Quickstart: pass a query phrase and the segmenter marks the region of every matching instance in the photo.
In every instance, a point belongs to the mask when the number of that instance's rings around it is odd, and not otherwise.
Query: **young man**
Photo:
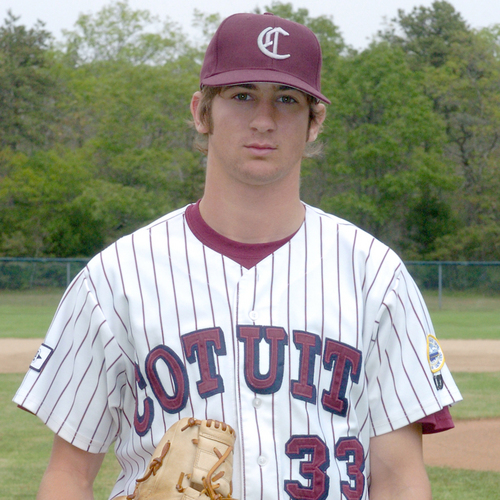
[[[421,430],[439,431],[451,426],[446,407],[461,399],[434,337],[430,318],[417,288],[398,257],[390,249],[350,223],[302,203],[299,196],[301,159],[322,128],[328,100],[320,91],[321,52],[317,38],[304,26],[270,15],[239,14],[224,20],[208,48],[201,74],[201,91],[194,93],[191,106],[195,127],[206,142],[207,158],[206,185],[202,201],[172,213],[112,245],[92,260],[69,287],[43,344],[14,400],[22,407],[36,414],[56,433],[52,456],[37,498],[92,499],[92,485],[105,453],[113,442],[122,470],[110,498],[132,494],[165,430],[182,417],[218,420],[230,424],[237,432],[233,482],[236,499],[351,500],[430,499],[431,493],[422,458]]]

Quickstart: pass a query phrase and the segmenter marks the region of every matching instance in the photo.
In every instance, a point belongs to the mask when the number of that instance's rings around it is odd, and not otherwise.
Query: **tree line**
[[[118,1],[91,15],[80,15],[74,27],[57,42],[40,21],[29,29],[10,11],[0,29],[0,256],[61,257],[91,256],[117,238],[172,210],[201,197],[204,178],[204,157],[192,149],[194,132],[189,125],[189,101],[197,86],[205,46],[221,20],[219,15],[195,12],[194,21],[199,37],[189,36],[169,20],[159,19],[146,10],[132,10],[126,1]],[[410,12],[401,11],[376,34],[367,49],[358,51],[347,45],[331,16],[311,17],[307,9],[294,9],[291,4],[274,2],[266,10],[309,26],[317,35],[323,48],[323,93],[332,100],[321,139],[324,154],[303,164],[302,199],[356,223],[396,249],[406,260],[500,260],[500,25],[473,30],[448,1],[435,1],[430,7],[416,7]]]

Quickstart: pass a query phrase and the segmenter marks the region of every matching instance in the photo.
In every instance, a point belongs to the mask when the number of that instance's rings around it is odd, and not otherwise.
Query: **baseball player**
[[[397,255],[385,245],[347,221],[302,203],[299,196],[300,166],[307,147],[317,139],[329,101],[320,90],[321,51],[316,36],[306,27],[272,15],[238,14],[224,20],[207,49],[201,73],[201,90],[194,94],[191,105],[194,123],[207,151],[206,187],[201,200],[167,215],[110,246],[92,260],[67,289],[45,339],[14,399],[17,404],[41,418],[56,433],[52,455],[39,491],[38,499],[92,499],[92,484],[105,454],[112,445],[122,469],[109,498],[130,496],[167,429],[182,418],[217,419],[235,429],[233,497],[238,499],[347,500],[430,499],[431,493],[422,457],[422,432],[436,432],[453,426],[447,407],[462,399],[446,365],[421,294]]]

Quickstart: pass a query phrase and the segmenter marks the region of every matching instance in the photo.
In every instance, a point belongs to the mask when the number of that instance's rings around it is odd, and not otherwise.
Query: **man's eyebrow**
[[[257,85],[253,83],[243,83],[239,84],[235,84],[227,87],[227,88],[231,88],[238,87],[245,88],[251,90],[255,90],[257,89]],[[278,91],[296,91],[301,92],[296,88],[291,86],[275,84]]]
[[[255,84],[247,83],[243,83],[239,84],[236,84],[227,86],[226,88],[238,88],[236,87],[245,88],[250,90],[254,90],[257,88]]]

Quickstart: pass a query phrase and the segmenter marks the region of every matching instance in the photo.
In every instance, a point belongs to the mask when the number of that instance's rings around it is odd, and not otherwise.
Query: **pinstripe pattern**
[[[352,488],[351,498],[368,499],[368,487],[360,478],[348,480],[345,449],[354,450],[363,464],[363,476],[369,478],[369,438],[398,428],[461,399],[447,368],[443,369],[444,389],[437,391],[426,356],[426,335],[434,332],[421,296],[400,260],[386,247],[351,224],[307,206],[305,223],[292,239],[249,270],[198,241],[187,224],[183,208],[122,239],[93,259],[68,288],[44,342],[55,350],[41,373],[30,369],[14,401],[39,416],[51,429],[78,447],[93,452],[105,452],[112,443],[123,470],[111,496],[131,492],[136,478],[142,474],[156,445],[172,422],[186,416],[224,420],[237,429],[238,438],[235,459],[234,497],[244,499],[286,499],[306,490],[308,498],[343,499],[342,488]],[[328,456],[317,482],[305,477],[300,465],[319,458],[325,448]],[[211,339],[202,345],[195,342],[189,354],[184,350],[188,333]],[[271,357],[278,360],[278,369],[271,370]],[[136,432],[137,421],[146,432]],[[311,450],[299,457],[308,446]]]

